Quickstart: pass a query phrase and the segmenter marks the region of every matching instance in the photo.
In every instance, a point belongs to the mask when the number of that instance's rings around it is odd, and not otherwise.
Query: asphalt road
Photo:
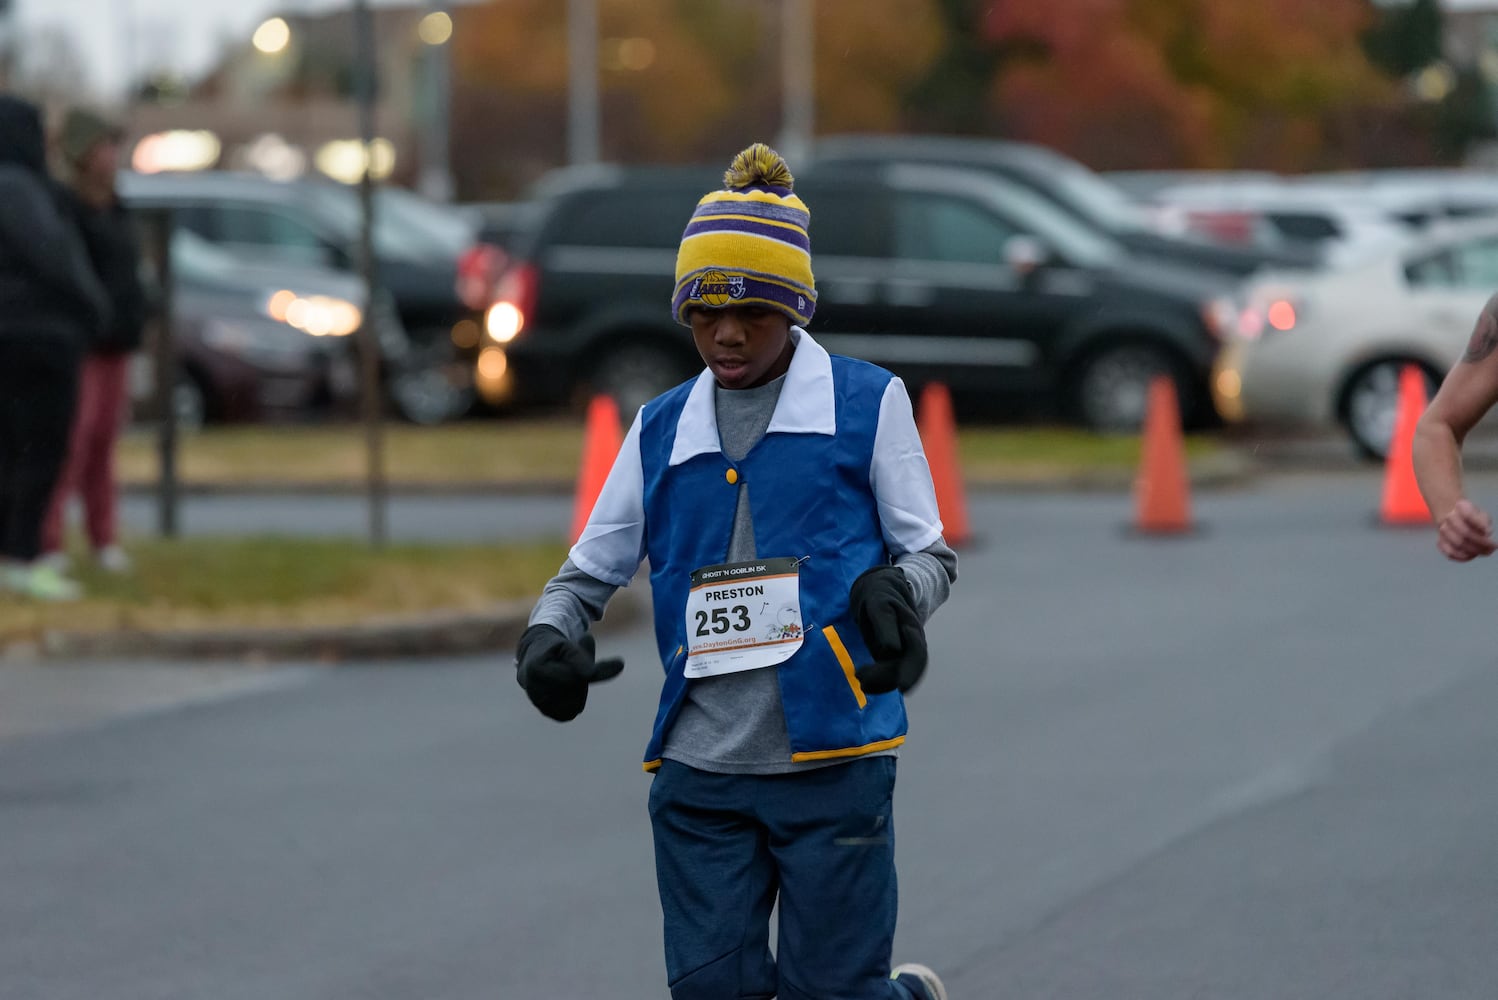
[[[898,955],[940,968],[955,998],[1491,1000],[1498,977],[1498,733],[1489,564],[1453,569],[1436,558],[1429,534],[1374,529],[1372,479],[1297,477],[1197,501],[1205,532],[1187,541],[1144,541],[1123,532],[1128,502],[1117,497],[979,497],[972,506],[981,544],[963,554],[962,580],[932,625],[933,666],[910,702],[912,728],[895,797],[903,896]],[[172,709],[77,712],[0,744],[0,997],[55,1000],[265,1000],[664,997],[641,756],[659,679],[645,628],[628,629],[603,644],[631,663],[574,724],[558,727],[531,711],[503,663],[473,660],[390,667],[253,671],[259,681]],[[75,689],[86,689],[102,668],[72,667]],[[6,703],[24,714],[28,685],[13,684]]]

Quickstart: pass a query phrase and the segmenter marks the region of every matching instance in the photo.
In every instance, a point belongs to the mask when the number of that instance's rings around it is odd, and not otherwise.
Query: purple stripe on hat
[[[789,223],[805,228],[809,223],[809,213],[806,209],[787,205],[758,201],[714,200],[699,204],[693,213],[693,217],[729,214],[746,215]]]
[[[810,253],[810,243],[805,231],[749,220],[721,219],[694,220],[688,225],[682,239],[707,233],[728,231],[752,234],[769,238],[795,246],[806,252]]]

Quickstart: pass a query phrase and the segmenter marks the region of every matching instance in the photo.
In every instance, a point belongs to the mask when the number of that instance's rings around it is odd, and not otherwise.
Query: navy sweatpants
[[[704,772],[666,759],[653,780],[649,802],[664,923],[668,979],[672,1000],[911,1000],[912,993],[888,979],[897,906],[892,799],[897,764],[893,757],[875,757],[787,775],[728,775]],[[769,920],[779,894],[778,962],[769,949]]]

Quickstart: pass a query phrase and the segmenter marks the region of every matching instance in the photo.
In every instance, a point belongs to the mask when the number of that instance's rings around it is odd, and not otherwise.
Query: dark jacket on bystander
[[[147,296],[140,277],[140,257],[135,229],[126,208],[117,201],[107,207],[92,206],[70,190],[67,195],[73,218],[95,272],[103,284],[111,309],[110,320],[90,343],[91,351],[102,354],[129,353],[141,347],[148,309]]]
[[[106,293],[93,269],[67,202],[68,196],[47,175],[42,117],[34,105],[7,95],[0,95],[0,339],[21,337],[53,340],[58,348],[80,353],[96,342],[110,322],[111,311]]]

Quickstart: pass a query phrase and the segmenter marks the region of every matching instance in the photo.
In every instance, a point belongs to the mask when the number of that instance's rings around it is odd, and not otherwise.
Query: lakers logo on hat
[[[740,275],[729,275],[720,270],[708,270],[697,279],[691,297],[713,307],[723,307],[731,300],[742,298],[745,293],[744,277]]]

